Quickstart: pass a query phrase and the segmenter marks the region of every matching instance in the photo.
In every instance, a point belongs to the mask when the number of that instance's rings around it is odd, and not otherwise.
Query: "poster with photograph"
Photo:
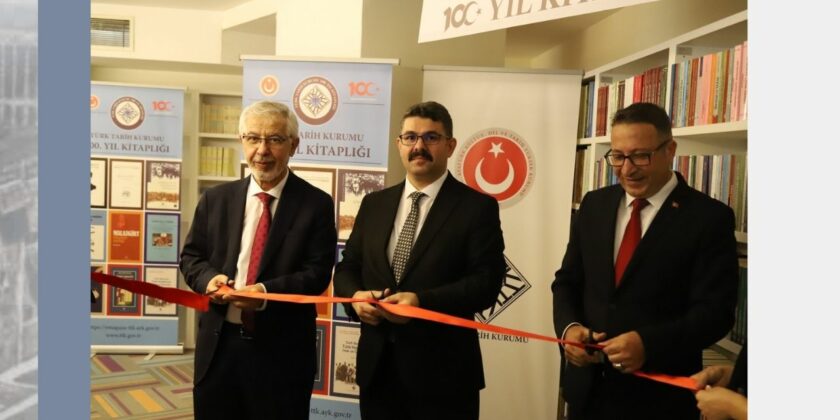
[[[171,213],[146,213],[145,260],[148,263],[168,263],[177,264],[179,255],[179,221],[180,215]]]
[[[107,159],[103,158],[91,158],[90,169],[90,181],[91,199],[90,206],[96,208],[103,208],[107,207],[106,199],[107,195]]]
[[[175,288],[177,284],[178,267],[164,267],[146,266],[144,276],[145,282],[168,288]],[[143,314],[149,316],[177,316],[177,305],[158,298],[152,297],[144,296],[144,307]]]
[[[309,167],[291,166],[293,173],[309,183],[325,192],[335,199],[335,169],[329,168],[319,168]]]
[[[327,395],[329,390],[329,386],[330,344],[330,326],[328,321],[316,320],[316,373],[313,388],[313,393],[323,395]]]
[[[108,229],[109,233],[108,238],[108,253],[110,262],[123,262],[138,263],[142,262],[142,240],[143,212],[119,211],[113,210],[109,212]]]
[[[338,217],[337,221],[338,235],[338,240],[344,240],[348,239],[353,227],[362,199],[367,193],[383,189],[385,185],[385,172],[378,172],[349,170],[344,169],[339,170],[338,195]]]
[[[103,210],[91,210],[90,222],[90,257],[92,262],[106,262],[106,244],[107,222],[107,211]]]
[[[346,321],[351,321],[351,320],[345,309],[344,305],[340,303],[333,303],[333,317],[335,320]],[[346,245],[342,243],[338,243],[336,249],[336,264],[343,259],[343,252]]]
[[[140,315],[139,295],[129,291],[116,287],[109,287],[109,294],[107,308],[107,315],[118,315],[123,316]],[[142,281],[141,274],[141,269],[139,265],[111,265],[109,268],[109,274],[118,277],[129,280],[138,281]]]
[[[90,312],[93,314],[103,314],[105,297],[104,295],[106,286],[91,279],[91,307]],[[91,266],[91,273],[105,273],[105,266]]]
[[[146,209],[157,210],[180,210],[181,162],[157,161],[146,161]]]
[[[356,382],[356,355],[360,333],[360,327],[356,324],[333,323],[332,345],[333,362],[331,366],[332,370],[330,388],[330,395],[344,397],[358,398],[359,394],[359,387]]]
[[[127,209],[143,209],[143,161],[136,160],[123,160],[111,159],[110,164],[110,195],[109,193],[110,208]]]

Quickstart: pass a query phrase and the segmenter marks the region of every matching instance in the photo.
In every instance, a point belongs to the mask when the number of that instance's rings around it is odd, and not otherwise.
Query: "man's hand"
[[[630,331],[610,339],[603,342],[604,346],[603,351],[607,356],[611,364],[618,370],[624,373],[629,373],[640,369],[645,364],[645,349],[640,335],[635,331]]]
[[[690,377],[697,382],[698,389],[704,389],[707,385],[712,386],[727,386],[732,376],[733,366],[716,365],[710,366]]]
[[[223,300],[232,304],[237,308],[255,310],[261,307],[265,301],[264,299],[240,296],[229,294],[223,295]],[[252,284],[236,291],[265,293],[264,287],[260,284]]]
[[[588,354],[585,349],[570,345],[564,345],[564,357],[575,366],[584,367],[600,362],[598,353]],[[587,343],[589,333],[589,329],[580,325],[576,325],[569,328],[562,339],[573,342]],[[593,341],[598,342],[606,338],[606,334],[601,332],[593,332]]]
[[[705,420],[723,420],[732,418],[737,419],[747,419],[747,399],[742,395],[723,387],[708,387],[704,390],[698,391],[695,395],[697,402],[697,406]]]
[[[366,302],[353,302],[352,306],[361,321],[370,325],[376,326],[380,323],[383,317],[382,311],[377,307]],[[387,291],[358,291],[351,297],[355,299],[376,299],[376,296],[384,295]]]
[[[216,293],[219,289],[221,287],[225,285],[231,286],[233,284],[233,280],[229,279],[226,275],[222,274],[218,274],[209,281],[206,288],[205,294],[210,296],[211,302],[218,304],[222,304],[226,303],[223,299],[222,295]]]
[[[387,288],[385,292],[386,296],[381,302],[393,304],[410,305],[410,306],[419,307],[419,300],[416,294],[412,292],[401,292],[388,296],[387,295],[389,291]],[[383,309],[382,312],[383,316],[390,322],[398,324],[404,324],[410,321],[411,318],[400,316]]]

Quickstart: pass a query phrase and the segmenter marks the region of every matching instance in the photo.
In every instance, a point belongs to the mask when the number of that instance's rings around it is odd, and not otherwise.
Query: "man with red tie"
[[[592,191],[585,196],[574,218],[565,256],[552,284],[555,330],[559,338],[579,342],[596,342],[604,346],[603,352],[593,352],[570,346],[561,347],[564,364],[561,382],[571,419],[697,419],[699,415],[691,392],[630,375],[639,370],[673,375],[688,376],[702,369],[702,350],[726,335],[733,323],[737,291],[738,271],[733,211],[726,205],[688,186],[680,174],[671,170],[677,146],[672,136],[670,119],[663,109],[651,103],[637,103],[616,112],[612,123],[611,148],[604,157],[617,173],[619,184]]]
[[[201,314],[196,350],[193,399],[195,418],[292,419],[308,419],[310,398],[315,374],[315,305],[283,303],[215,294],[223,284],[238,290],[262,292],[319,295],[328,287],[335,257],[336,237],[333,201],[330,196],[291,173],[287,166],[299,143],[297,119],[286,105],[261,100],[246,107],[240,116],[239,129],[244,155],[253,175],[241,180],[229,182],[210,189],[200,198],[181,256],[181,270],[188,285],[197,292],[211,294],[212,300],[209,311]]]

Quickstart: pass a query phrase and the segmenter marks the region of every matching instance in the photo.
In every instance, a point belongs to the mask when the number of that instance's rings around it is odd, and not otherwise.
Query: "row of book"
[[[672,96],[669,110],[673,127],[682,127],[745,120],[747,116],[747,41],[732,48],[681,62],[672,65]]]
[[[735,214],[735,230],[747,232],[747,160],[745,155],[686,155],[674,157],[673,170],[680,172],[688,185],[726,204],[732,208]],[[596,161],[594,167],[594,189],[600,188],[618,183],[616,170],[602,158]],[[573,203],[579,203],[585,190],[583,183],[587,178],[585,164],[587,150],[578,150],[576,155],[575,182],[573,189]]]
[[[746,260],[742,259],[739,268],[739,278],[737,303],[735,317],[735,322],[729,336],[730,340],[741,345],[745,344],[747,336],[747,306],[748,296],[747,291],[748,287],[747,282],[747,269]]]
[[[658,104],[665,109],[666,99],[668,70],[667,66],[657,66],[649,69],[637,75],[621,80],[603,83],[595,91],[595,80],[588,80],[581,88],[581,98],[579,118],[579,138],[606,135],[609,131],[610,119],[616,111],[637,102],[646,102]]]
[[[228,105],[202,103],[201,107],[200,124],[200,131],[209,133],[236,134],[238,131],[239,118],[241,111],[241,107]]]
[[[745,155],[685,155],[687,156],[675,156],[673,169],[681,173],[685,179],[688,185],[730,206],[735,214],[736,231],[747,232],[747,199],[747,159]]]
[[[239,160],[240,162],[240,151],[236,148],[216,146],[202,146],[200,149],[200,156],[199,175],[210,176],[215,176],[238,177],[240,169]]]

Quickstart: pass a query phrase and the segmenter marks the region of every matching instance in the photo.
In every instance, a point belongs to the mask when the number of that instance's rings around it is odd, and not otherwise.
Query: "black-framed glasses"
[[[405,133],[398,136],[402,144],[406,146],[411,146],[415,144],[418,139],[422,139],[425,145],[434,145],[447,138],[446,136],[436,132],[427,132],[422,134],[418,134],[413,132],[408,132],[410,133]]]
[[[622,167],[626,160],[629,159],[634,166],[648,166],[651,162],[652,155],[661,149],[665,145],[671,141],[670,139],[663,142],[652,151],[644,152],[638,152],[627,155],[619,153],[610,150],[603,156],[612,167]]]
[[[243,141],[250,146],[257,146],[264,140],[268,146],[275,147],[285,144],[286,140],[287,142],[289,137],[280,135],[263,136],[259,136],[252,134],[244,134],[240,136]]]

